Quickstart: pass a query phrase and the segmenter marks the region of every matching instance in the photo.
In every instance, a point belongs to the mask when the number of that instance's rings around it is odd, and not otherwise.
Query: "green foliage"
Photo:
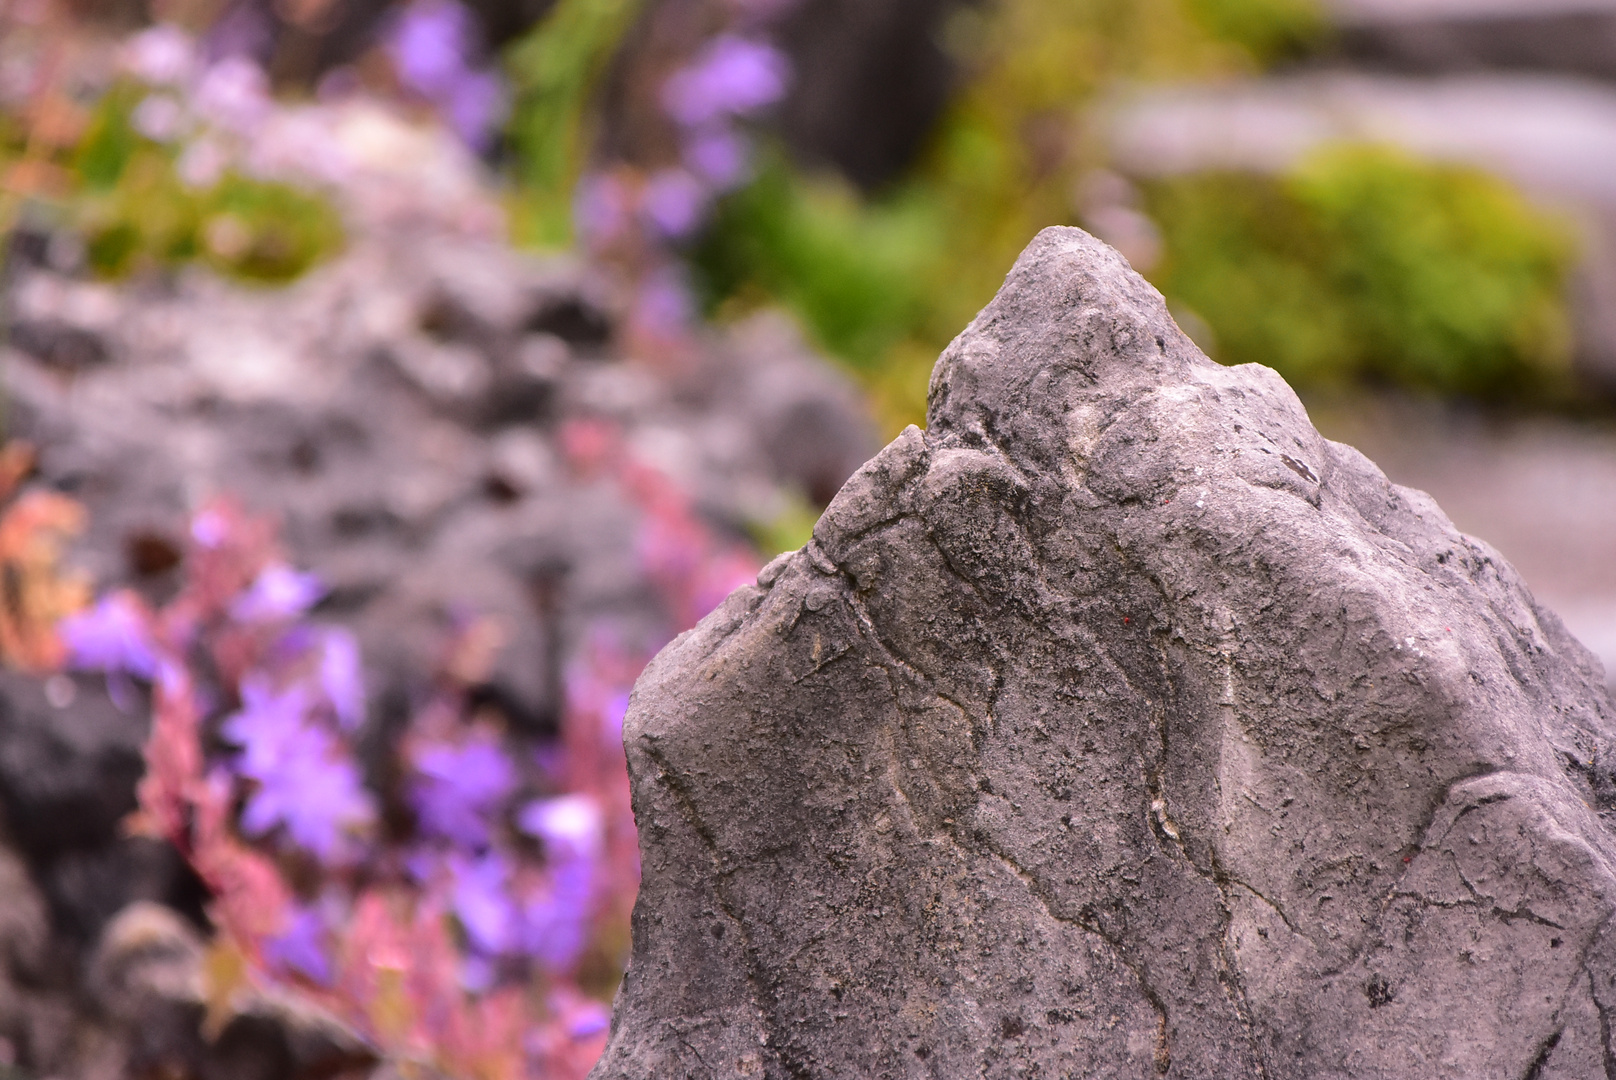
[[[1148,188],[1148,208],[1164,232],[1165,259],[1153,277],[1172,302],[1186,306],[1211,325],[1218,359],[1227,363],[1260,362],[1275,368],[1297,385],[1340,383],[1367,378],[1444,392],[1499,397],[1551,386],[1566,370],[1570,343],[1564,293],[1572,246],[1559,224],[1531,207],[1506,183],[1473,169],[1422,163],[1385,149],[1343,146],[1316,156],[1282,179],[1212,173],[1159,182]]]
[[[97,109],[74,156],[75,171],[90,190],[103,191],[113,188],[124,173],[132,156],[138,151],[141,141],[131,122],[133,88],[121,86],[108,93]]]
[[[940,253],[933,209],[916,198],[898,199],[873,207],[861,206],[852,192],[834,182],[805,180],[774,156],[753,183],[720,205],[717,219],[692,254],[692,265],[711,313],[722,301],[767,296],[789,305],[812,327],[821,344],[868,374],[876,369],[896,341],[917,330],[924,316],[924,265]]]
[[[186,185],[176,171],[175,150],[139,136],[129,121],[135,95],[130,87],[115,87],[100,101],[81,139],[70,155],[71,188],[58,196],[57,217],[85,236],[88,261],[97,274],[116,277],[144,267],[168,266],[197,259],[223,273],[252,281],[276,283],[293,279],[341,246],[343,235],[340,217],[328,201],[295,186],[228,173],[212,185],[197,188]]]
[[[725,198],[689,258],[709,314],[723,318],[770,301],[788,306],[822,347],[843,358],[865,381],[885,422],[893,429],[922,417],[928,372],[938,352],[994,293],[1017,254],[1040,227],[1078,222],[1084,177],[1104,162],[1087,114],[1097,96],[1122,83],[1248,72],[1318,44],[1326,26],[1317,0],[999,0],[993,5],[964,5],[944,36],[970,77],[923,159],[903,183],[863,201],[843,185],[798,173],[779,154],[765,159],[751,184]],[[1426,165],[1380,150],[1349,148],[1322,154],[1282,179],[1214,173],[1148,185],[1148,209],[1165,233],[1165,257],[1154,278],[1174,302],[1209,323],[1222,361],[1270,363],[1300,386],[1376,379],[1452,392],[1493,396],[1551,386],[1563,373],[1569,347],[1564,292],[1570,247],[1562,231],[1502,183],[1472,170]],[[564,239],[591,89],[639,0],[562,0],[549,20],[510,56],[520,100],[514,135],[524,182],[528,240]]]
[[[922,418],[929,370],[938,352],[994,293],[1015,257],[1038,228],[1074,220],[1071,193],[1076,179],[1097,161],[1084,130],[1084,110],[1102,89],[1123,78],[1163,78],[1250,68],[1250,57],[1199,30],[1176,0],[1001,0],[996,5],[964,6],[945,35],[971,78],[912,177],[872,201],[861,202],[834,184],[793,174],[776,160],[763,168],[752,185],[726,199],[694,259],[712,311],[722,313],[774,298],[792,308],[818,343],[845,359],[865,377],[879,413],[891,429]]]
[[[201,246],[203,258],[217,269],[243,278],[269,283],[293,280],[341,242],[341,223],[334,209],[323,200],[291,185],[264,182],[229,173],[200,199],[202,212]]]
[[[820,515],[820,510],[800,494],[788,495],[788,500],[773,517],[750,523],[748,530],[756,550],[766,558],[782,552],[795,551],[808,543]]]
[[[1269,64],[1298,56],[1317,49],[1328,35],[1329,26],[1318,0],[1185,0],[1186,9],[1194,20],[1214,37],[1241,47],[1260,63]]]
[[[518,239],[539,246],[563,246],[571,240],[572,192],[583,164],[588,111],[591,97],[612,55],[644,0],[559,0],[542,22],[508,50],[505,63],[514,95],[513,116],[508,129],[521,190],[516,209]]]

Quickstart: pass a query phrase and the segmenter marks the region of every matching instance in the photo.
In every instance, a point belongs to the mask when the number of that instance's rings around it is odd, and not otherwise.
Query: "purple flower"
[[[243,774],[255,778],[274,772],[281,761],[290,754],[289,746],[302,729],[309,702],[304,688],[295,685],[283,693],[276,693],[266,678],[259,675],[248,675],[241,683],[242,708],[225,719],[220,728],[222,736],[244,749],[239,768]]]
[[[450,861],[451,882],[450,907],[464,930],[471,945],[483,954],[496,955],[507,950],[513,942],[517,925],[516,911],[508,892],[510,872],[503,858],[493,852],[471,861],[457,856]]]
[[[505,118],[508,105],[504,84],[497,74],[490,72],[473,71],[465,74],[452,88],[443,104],[443,110],[451,126],[464,143],[478,151],[487,149],[492,132]]]
[[[744,180],[747,172],[749,149],[745,139],[725,127],[714,127],[701,130],[687,143],[684,154],[687,165],[697,174],[721,190],[729,190]]]
[[[241,818],[241,827],[248,835],[259,836],[282,824],[293,842],[315,854],[323,862],[330,863],[343,854],[348,833],[371,822],[375,813],[370,796],[363,790],[353,761],[339,754],[335,741],[325,730],[303,724],[280,747],[282,753],[272,769],[262,770],[254,777],[260,784],[248,799]]]
[[[298,572],[283,564],[273,564],[262,571],[247,592],[237,599],[231,609],[232,616],[243,621],[266,621],[295,618],[305,613],[326,592],[316,575]]]
[[[699,223],[708,201],[708,191],[693,175],[681,169],[664,169],[655,174],[646,185],[642,197],[641,210],[656,230],[669,239],[676,239],[689,235]]]
[[[530,900],[523,911],[522,949],[551,972],[563,972],[574,964],[586,944],[589,918],[591,914],[594,873],[589,863],[583,860],[567,860],[552,869],[549,891]]]
[[[768,44],[727,34],[711,41],[692,64],[671,76],[664,87],[663,104],[671,117],[690,128],[705,125],[725,115],[745,116],[773,103],[783,96],[789,76],[789,65],[783,54]]]
[[[339,724],[345,732],[354,730],[364,718],[365,698],[359,650],[354,635],[346,629],[332,628],[326,630],[321,639],[321,649],[318,679],[322,690],[337,716]]]
[[[196,514],[191,523],[191,534],[194,541],[201,546],[208,549],[217,548],[228,539],[230,531],[230,523],[226,515],[214,509],[207,509]]]
[[[460,981],[462,988],[473,994],[481,994],[492,988],[497,977],[496,963],[487,957],[470,951],[461,958]]]
[[[305,721],[309,697],[299,685],[278,694],[259,676],[242,681],[243,709],[227,718],[220,730],[224,736],[244,748],[237,764],[240,774],[257,782],[240,818],[243,831],[256,837],[284,824],[291,840],[328,862],[340,855],[348,832],[369,823],[375,813],[370,797],[362,788],[356,766],[328,732]]]
[[[670,267],[651,274],[642,282],[635,300],[631,316],[636,326],[654,335],[672,337],[682,333],[693,317],[693,303],[689,291],[677,270]]]
[[[492,129],[503,119],[507,105],[503,81],[492,71],[473,70],[469,65],[477,37],[473,14],[454,0],[416,0],[405,7],[385,45],[401,83],[433,104],[464,142],[477,149],[485,149]]]
[[[576,1040],[582,1040],[606,1030],[610,1022],[610,1013],[602,1004],[592,1001],[584,1001],[567,1017],[567,1030],[570,1037]]]
[[[405,86],[426,97],[436,99],[448,93],[457,79],[465,72],[470,28],[469,14],[463,6],[450,0],[415,0],[403,9],[386,44],[386,49],[400,80]]]
[[[435,745],[418,752],[414,758],[418,780],[410,794],[423,831],[466,847],[475,848],[487,845],[489,837],[488,815],[510,792],[516,781],[515,770],[506,756],[496,745],[485,739],[475,739],[460,747]]]
[[[331,962],[325,950],[326,925],[318,909],[310,906],[294,908],[285,931],[265,943],[265,953],[270,962],[301,974],[320,985],[331,985],[333,974]]]
[[[525,832],[544,841],[547,853],[552,860],[581,858],[591,860],[598,856],[603,844],[603,816],[596,799],[583,793],[530,802],[518,815],[518,825]]]
[[[613,745],[620,745],[622,740],[623,726],[630,701],[630,693],[626,691],[613,696],[606,704],[601,714],[602,728],[608,742]]]
[[[104,597],[91,609],[68,617],[59,624],[59,631],[74,667],[103,670],[109,674],[128,673],[150,680],[157,671],[157,659],[146,617],[134,595],[120,591]]]

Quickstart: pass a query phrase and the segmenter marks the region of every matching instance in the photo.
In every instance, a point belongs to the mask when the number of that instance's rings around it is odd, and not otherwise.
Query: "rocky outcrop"
[[[781,558],[657,658],[640,680],[624,727],[644,864],[633,957],[596,1079],[682,1076],[853,1077],[1585,1078],[1609,1073],[1616,978],[1616,836],[1610,828],[1616,720],[1597,665],[1487,545],[1458,533],[1426,495],[1391,484],[1362,454],[1317,435],[1295,395],[1267,368],[1215,366],[1173,324],[1159,295],[1109,249],[1075,229],[1042,232],[993,300],[936,364],[926,433],[911,427],[846,483],[803,550]]]
[[[676,362],[635,360],[617,341],[618,300],[599,277],[574,262],[528,257],[502,244],[431,230],[394,228],[361,235],[343,257],[282,290],[247,290],[199,273],[119,286],[87,280],[68,267],[23,264],[7,296],[14,346],[3,351],[7,436],[29,439],[38,450],[39,480],[85,503],[89,528],[73,557],[103,587],[128,583],[159,602],[174,589],[187,516],[213,495],[228,494],[279,520],[292,557],[330,587],[322,612],[353,627],[364,650],[374,701],[409,693],[441,650],[446,613],[465,607],[501,619],[510,640],[487,691],[518,727],[544,730],[559,709],[559,659],[597,620],[615,619],[627,647],[660,642],[665,620],[637,546],[638,508],[612,484],[570,459],[564,431],[577,420],[609,433],[613,445],[673,479],[704,518],[738,535],[791,510],[794,500],[823,503],[879,444],[856,386],[805,345],[784,317],[761,314],[725,332],[702,332]]]

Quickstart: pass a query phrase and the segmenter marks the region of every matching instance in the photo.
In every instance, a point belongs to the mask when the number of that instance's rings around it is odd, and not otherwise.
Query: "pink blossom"
[[[182,153],[175,168],[183,183],[194,189],[203,189],[211,187],[219,182],[230,162],[230,157],[224,146],[214,137],[204,136],[189,143]]]
[[[262,69],[254,61],[242,56],[230,56],[212,65],[199,80],[194,93],[193,102],[198,114],[221,129],[243,135],[252,135],[267,117],[272,108],[267,79]]]
[[[132,113],[131,121],[136,130],[153,141],[166,143],[172,141],[180,135],[185,118],[184,108],[177,99],[167,94],[158,93],[149,95],[141,101]]]
[[[213,549],[219,547],[229,538],[231,531],[231,523],[229,517],[218,508],[209,507],[194,515],[191,522],[190,531],[193,540],[205,549]]]
[[[652,176],[642,193],[641,210],[652,226],[666,238],[677,239],[689,235],[699,224],[709,198],[709,192],[694,176],[682,169],[664,169]]]
[[[581,237],[587,242],[598,245],[608,243],[622,232],[629,220],[630,197],[621,179],[611,174],[598,174],[584,177],[578,186],[574,202],[574,219]]]
[[[177,27],[166,23],[153,26],[134,35],[125,42],[120,59],[124,68],[137,78],[151,85],[164,86],[178,86],[189,80],[196,66],[196,48],[190,36]]]

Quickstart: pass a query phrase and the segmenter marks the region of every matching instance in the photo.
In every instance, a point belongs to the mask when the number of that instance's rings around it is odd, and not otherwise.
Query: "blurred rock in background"
[[[481,719],[539,744],[557,739],[570,660],[604,631],[624,653],[653,652],[689,614],[668,611],[646,506],[611,473],[621,458],[649,468],[707,526],[736,546],[796,544],[805,524],[879,444],[869,410],[853,380],[807,344],[790,318],[763,310],[728,327],[696,330],[677,349],[649,356],[622,335],[626,298],[617,282],[576,256],[519,253],[500,237],[503,212],[481,164],[447,132],[418,126],[370,102],[345,100],[296,112],[300,152],[314,145],[346,232],[339,251],[288,285],[255,288],[196,264],[142,269],[120,280],[98,276],[83,238],[39,215],[11,232],[6,270],[5,436],[33,446],[32,484],[71,495],[88,513],[70,559],[103,588],[125,585],[159,606],[179,589],[191,515],[213,496],[230,496],[279,522],[289,556],[325,586],[319,615],[354,630],[364,659],[370,723],[358,736],[379,770],[440,665],[445,641],[472,617],[493,620],[502,647],[473,693]],[[7,674],[0,681],[0,936],[0,1069],[19,1062],[32,1075],[257,1077],[323,1076],[373,1063],[375,1050],[339,1024],[272,996],[235,1008],[228,1026],[202,1037],[206,889],[171,846],[126,834],[151,719],[144,695],[114,702],[100,676]],[[276,111],[257,132],[263,149],[289,115]]]
[[[1616,77],[1616,5],[1607,0],[1331,0],[1328,6],[1338,25],[1335,45],[1339,55],[1360,66],[1424,74],[1495,69],[1549,70],[1604,79]]]

